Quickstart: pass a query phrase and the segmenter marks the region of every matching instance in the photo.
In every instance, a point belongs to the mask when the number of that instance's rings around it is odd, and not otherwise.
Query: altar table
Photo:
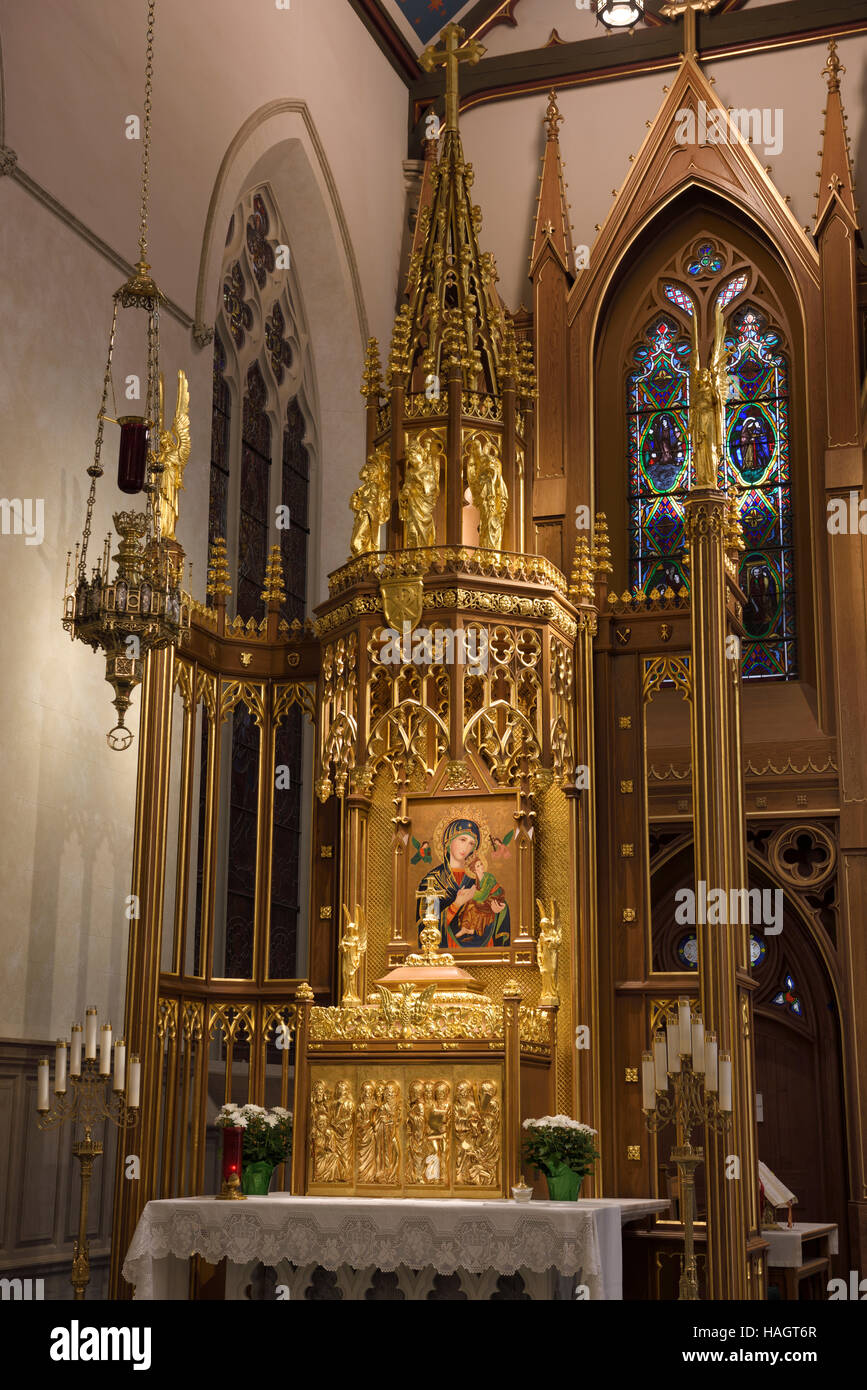
[[[516,1288],[536,1297],[570,1297],[572,1281],[586,1285],[591,1299],[622,1299],[622,1225],[667,1208],[668,1201],[652,1199],[588,1199],[572,1202],[485,1200],[305,1197],[277,1194],[235,1202],[202,1197],[150,1201],[144,1209],[122,1268],[125,1280],[134,1285],[136,1300],[188,1298],[190,1258],[197,1253],[211,1264],[228,1259],[227,1296],[242,1297],[256,1265],[275,1268],[281,1297],[334,1298],[480,1298],[515,1296]],[[521,1275],[516,1286],[508,1278]]]

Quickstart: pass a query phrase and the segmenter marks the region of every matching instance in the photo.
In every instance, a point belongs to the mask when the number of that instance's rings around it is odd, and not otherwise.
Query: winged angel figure
[[[418,1025],[423,1021],[430,1009],[437,986],[432,984],[417,992],[411,982],[403,982],[397,991],[393,991],[381,985],[378,986],[381,1012],[390,1031],[395,1027],[399,1028],[401,1036],[405,1035],[407,1029]]]
[[[721,484],[721,471],[725,457],[726,404],[732,387],[729,378],[729,353],[724,344],[725,328],[721,306],[716,305],[714,342],[709,365],[701,367],[699,353],[697,315],[692,315],[692,348],[690,382],[689,434],[694,473],[693,487],[718,488]]]
[[[175,539],[175,527],[179,516],[178,492],[184,490],[183,475],[191,450],[191,441],[189,407],[189,386],[184,372],[179,369],[177,402],[173,424],[170,430],[164,429],[164,387],[161,375],[159,385],[159,416],[158,421],[159,457],[163,467],[160,483],[160,492],[162,503],[161,532],[164,539]]]

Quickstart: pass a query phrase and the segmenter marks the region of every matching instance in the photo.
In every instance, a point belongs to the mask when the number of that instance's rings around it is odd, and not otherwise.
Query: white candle
[[[39,1060],[37,1078],[38,1076],[37,1111],[46,1112],[50,1109],[50,1067],[49,1058],[45,1057]]]
[[[96,1056],[97,1040],[97,1008],[87,1008],[86,1013],[85,1036],[85,1056],[87,1060],[95,1060]]]
[[[102,1025],[101,1032],[100,1065],[100,1074],[107,1077],[111,1072],[112,1029],[110,1022]]]
[[[694,1072],[703,1073],[705,1069],[705,1036],[703,1019],[697,1016],[692,1019],[692,1044],[693,1066]]]
[[[651,1110],[655,1109],[655,1067],[653,1054],[649,1052],[642,1052],[642,1109]]]
[[[691,1016],[689,1000],[682,997],[678,1001],[679,1035],[679,1051],[682,1056],[691,1056],[692,1051],[691,1028]]]
[[[705,1036],[705,1087],[708,1092],[716,1092],[718,1087],[718,1049],[717,1036],[715,1032],[707,1032]]]
[[[69,1072],[70,1076],[80,1076],[81,1071],[82,1043],[83,1032],[81,1024],[73,1024],[71,1032],[71,1043]]]
[[[730,1054],[726,1053],[719,1053],[719,1106],[721,1111],[730,1112],[732,1108],[732,1064]]]
[[[138,1108],[140,1097],[141,1065],[138,1055],[130,1054],[127,1101],[128,1106],[133,1109]]]
[[[679,1053],[679,1045],[680,1031],[678,1021],[669,1018],[666,1022],[668,1062],[668,1073],[679,1074],[681,1069]]]
[[[65,1040],[59,1039],[56,1044],[55,1075],[55,1093],[65,1093],[67,1086],[67,1062],[66,1045]]]
[[[666,1040],[664,1032],[660,1030],[655,1033],[653,1049],[655,1066],[655,1087],[656,1091],[664,1092],[668,1090],[667,1065],[667,1055]]]
[[[124,1040],[120,1039],[115,1043],[114,1054],[114,1069],[113,1090],[117,1092],[124,1089],[126,1061],[126,1045]]]

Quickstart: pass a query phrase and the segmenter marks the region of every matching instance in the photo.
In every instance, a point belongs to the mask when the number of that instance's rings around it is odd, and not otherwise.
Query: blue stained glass
[[[694,276],[713,274],[719,273],[725,261],[712,243],[704,243],[698,247],[695,259],[687,267],[688,273]]]
[[[664,293],[668,299],[679,307],[691,317],[694,313],[694,305],[691,298],[684,289],[677,285],[672,283],[665,283],[663,286]]]
[[[745,272],[732,278],[724,287],[717,296],[717,302],[720,307],[724,308],[735,298],[742,292],[746,285],[748,277]]]
[[[797,674],[793,547],[789,451],[788,367],[779,347],[779,338],[755,305],[740,305],[729,321],[726,345],[729,351],[732,392],[726,408],[726,452],[725,487],[735,486],[746,548],[740,564],[740,584],[747,597],[742,673],[745,679],[793,679]],[[630,584],[648,594],[689,588],[681,563],[684,544],[682,505],[692,477],[688,433],[690,344],[673,320],[661,313],[651,323],[634,355],[627,381],[627,434],[629,454]],[[743,273],[730,279],[718,298],[726,304],[743,290],[748,277]],[[676,285],[666,284],[663,291],[676,303],[689,298]],[[717,254],[709,243],[703,248],[706,272]]]
[[[767,950],[766,943],[761,939],[751,932],[750,937],[750,962],[752,967],[756,967],[762,965],[766,958]]]
[[[796,991],[796,986],[791,974],[786,973],[784,980],[784,988],[773,997],[772,1003],[785,1008],[797,1017],[803,1017],[803,1006],[799,996]]]
[[[696,935],[692,933],[682,938],[677,947],[677,955],[680,962],[686,969],[694,970],[698,968],[698,948]]]

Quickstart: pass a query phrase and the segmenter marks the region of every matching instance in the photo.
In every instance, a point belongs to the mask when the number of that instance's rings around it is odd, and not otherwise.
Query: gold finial
[[[261,596],[262,602],[267,605],[273,601],[281,605],[286,597],[284,582],[281,552],[280,545],[274,545],[270,551],[265,573],[263,590]]]
[[[458,131],[459,97],[458,75],[460,62],[477,63],[486,50],[474,37],[464,44],[465,34],[463,28],[452,22],[445,26],[440,35],[442,48],[432,44],[420,55],[419,62],[424,71],[431,73],[435,68],[443,66],[446,71],[446,130]]]
[[[614,572],[611,563],[611,554],[606,514],[600,510],[596,514],[591,556],[592,564],[597,576],[602,576]]]
[[[362,380],[361,393],[365,398],[379,397],[382,392],[382,377],[380,355],[378,341],[375,337],[370,337],[367,345]]]
[[[229,597],[232,592],[229,581],[230,577],[227,561],[226,548],[226,540],[222,537],[216,537],[212,544],[207,577],[207,593],[216,597],[222,595]]]
[[[314,999],[314,992],[307,981],[301,981],[297,987],[295,993],[296,999],[305,1001]]]
[[[590,545],[586,535],[579,535],[576,539],[569,592],[569,596],[576,599],[579,604],[586,603],[592,603],[594,597],[593,570],[590,555]]]
[[[828,56],[825,66],[822,70],[822,75],[827,76],[828,93],[838,93],[840,89],[840,74],[846,71],[845,66],[841,64],[837,52],[837,45],[835,40],[831,38],[828,48]]]
[[[514,325],[511,319],[507,318],[505,328],[501,361],[503,376],[517,382],[519,378],[519,364],[518,351]]]
[[[736,486],[733,482],[728,489],[728,502],[725,523],[725,540],[727,549],[735,551],[743,551],[745,547],[738,503],[738,491]]]
[[[503,989],[504,997],[521,997],[522,993],[521,984],[513,977],[509,977],[505,983]]]
[[[519,393],[526,397],[535,397],[537,390],[537,383],[532,344],[526,338],[518,343],[519,369]]]
[[[548,141],[558,140],[558,126],[564,119],[559,110],[557,103],[557,93],[553,88],[549,93],[549,98],[544,119],[546,127]]]

